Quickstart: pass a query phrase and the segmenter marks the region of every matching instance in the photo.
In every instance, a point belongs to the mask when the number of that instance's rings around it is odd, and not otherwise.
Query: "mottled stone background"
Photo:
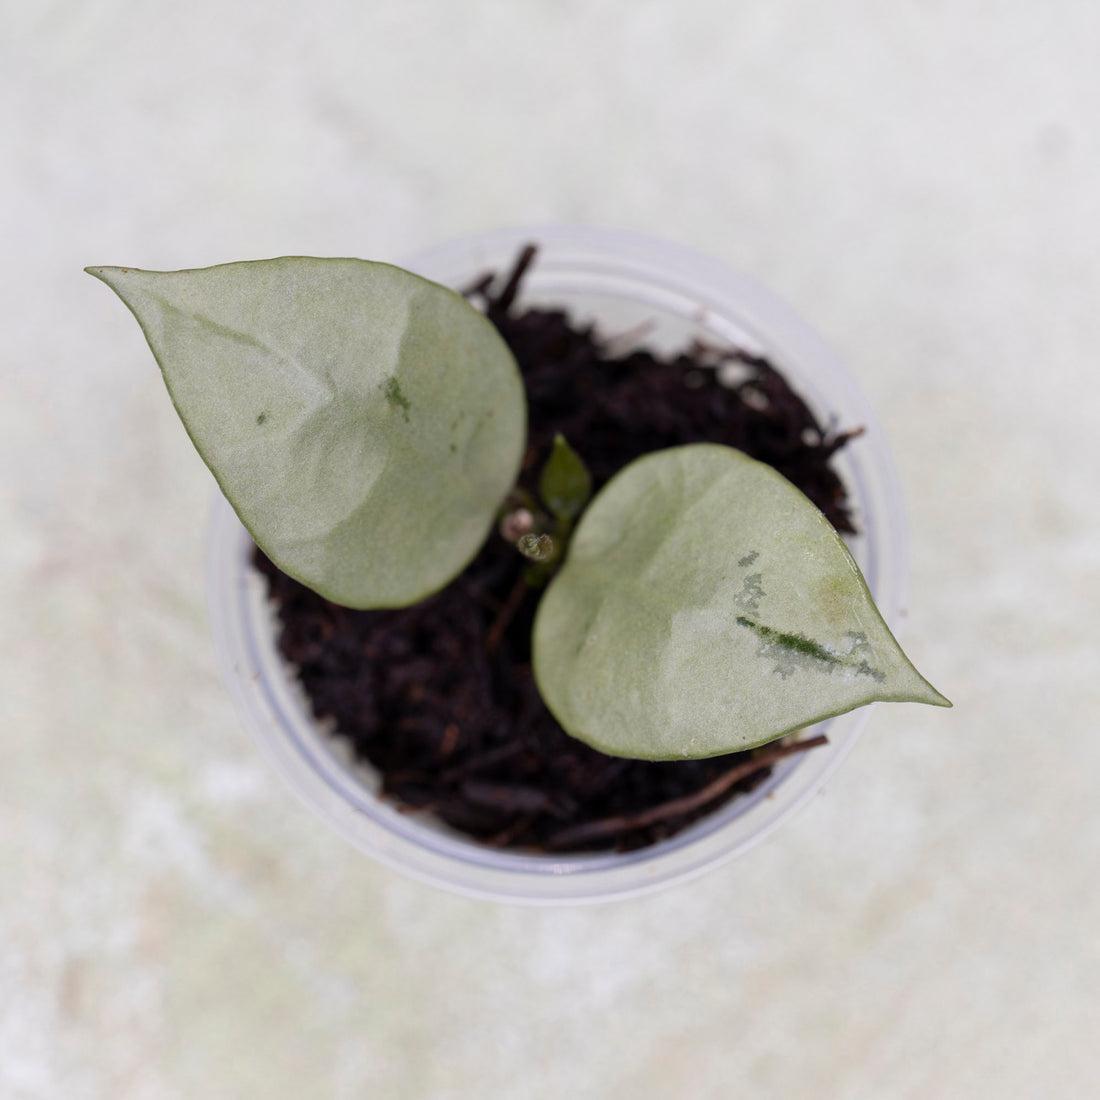
[[[1100,810],[1100,528],[1097,359],[1100,340],[1100,6],[1086,0],[833,1],[463,0],[145,3],[0,0],[0,570],[0,1095],[11,1100],[366,1097],[420,1100],[1092,1097],[1100,1086]],[[451,897],[370,863],[313,819],[257,755],[217,677],[205,622],[201,553],[211,481],[176,420],[136,325],[107,291],[80,271],[89,262],[169,268],[296,252],[392,258],[484,227],[544,220],[583,221],[655,233],[727,259],[786,297],[834,342],[875,404],[895,448],[913,529],[907,648],[957,708],[880,707],[855,754],[813,805],[759,848],[699,881],[644,900],[587,910],[527,911]]]

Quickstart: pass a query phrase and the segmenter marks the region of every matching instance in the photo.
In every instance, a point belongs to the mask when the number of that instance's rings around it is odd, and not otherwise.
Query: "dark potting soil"
[[[566,735],[538,696],[531,668],[530,634],[540,592],[523,583],[528,561],[495,533],[466,571],[445,589],[417,606],[401,610],[355,611],[330,603],[280,572],[257,549],[254,562],[265,577],[281,623],[279,650],[295,666],[316,717],[331,720],[337,735],[380,774],[384,795],[404,809],[431,811],[455,828],[493,846],[542,851],[635,849],[666,838],[766,780],[778,758],[825,742],[822,737],[699,761],[646,762],[609,757]],[[517,358],[529,396],[529,442],[519,485],[533,494],[556,433],[562,433],[589,466],[596,489],[630,461],[653,450],[701,441],[729,444],[775,467],[808,495],[841,532],[854,531],[845,491],[829,460],[854,435],[821,424],[768,360],[742,350],[694,345],[669,360],[637,348],[620,356],[590,327],[575,326],[562,311],[516,308],[519,289],[536,250],[527,248],[501,286],[489,275],[466,291],[499,330]],[[719,367],[737,363],[738,380],[719,382]]]

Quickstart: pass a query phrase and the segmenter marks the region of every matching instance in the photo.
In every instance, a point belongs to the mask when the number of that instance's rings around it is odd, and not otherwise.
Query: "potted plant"
[[[436,281],[365,261],[292,258],[173,273],[93,267],[138,316],[189,432],[232,504],[216,506],[211,545],[212,613],[234,694],[267,751],[310,803],[360,846],[420,877],[472,893],[515,900],[558,901],[622,896],[685,877],[756,840],[819,786],[855,734],[851,710],[877,698],[946,704],[898,649],[852,557],[861,558],[877,596],[895,610],[901,524],[888,458],[869,413],[815,336],[774,299],[718,265],[654,241],[586,230],[490,235],[427,255],[409,264]],[[549,712],[566,732],[616,760],[742,757],[709,786],[727,795],[742,765],[761,782],[741,799],[726,803],[659,843],[624,853],[600,849],[606,819],[560,828],[548,852],[512,851],[509,836],[482,843],[377,796],[377,779],[340,753],[339,741],[320,728],[295,676],[278,654],[267,595],[251,564],[252,547],[236,516],[279,569],[319,593],[330,624],[362,607],[383,624],[407,607],[428,621],[429,649],[461,614],[447,610],[446,596],[491,547],[512,562],[507,594],[478,589],[492,611],[479,641],[495,652],[526,611],[534,680]],[[818,509],[776,472],[721,442],[686,442],[636,457],[610,476],[592,441],[556,434],[536,448],[539,378],[525,386],[502,331],[529,315],[514,302],[523,278],[527,300],[562,305],[547,340],[578,340],[597,349],[598,365],[616,361],[605,335],[643,329],[644,359],[680,347],[680,378],[687,388],[713,387],[716,369],[747,368],[742,395],[750,405],[791,392],[797,448],[840,451],[845,439],[828,418],[870,429],[846,451],[862,532],[849,551]],[[526,784],[495,782],[463,780],[474,800],[511,799],[521,815],[568,815]],[[830,745],[798,758],[789,736],[841,713],[828,732]],[[473,277],[507,269],[528,236],[540,244],[539,262],[526,271],[531,254],[495,284]],[[442,758],[463,723],[469,695],[459,690],[454,719],[436,732]],[[401,698],[425,694],[416,653]],[[495,324],[443,283],[485,298]],[[785,388],[784,375],[794,374],[809,403]],[[370,668],[374,641],[360,641],[362,664]]]

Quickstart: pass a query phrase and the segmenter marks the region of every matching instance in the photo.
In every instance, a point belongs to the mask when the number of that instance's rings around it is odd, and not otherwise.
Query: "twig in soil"
[[[492,656],[498,647],[508,626],[521,605],[528,588],[524,575],[521,573],[517,579],[504,604],[497,615],[486,634],[485,649],[487,654]]]
[[[537,813],[528,813],[521,816],[500,832],[492,836],[482,839],[482,843],[490,847],[506,847],[519,835],[527,829],[537,817]]]
[[[506,313],[514,302],[524,276],[534,259],[537,251],[536,245],[528,244],[523,249],[511,272],[504,288],[491,304],[493,310],[502,314]]]
[[[445,758],[451,755],[458,743],[461,731],[457,724],[449,723],[445,728],[437,753],[437,757],[441,759]]]
[[[521,741],[513,740],[475,756],[471,757],[441,773],[439,778],[441,785],[448,786],[464,776],[484,770],[523,751],[525,747]]]
[[[541,789],[514,782],[493,782],[470,777],[462,782],[461,791],[466,800],[475,805],[497,810],[506,813],[524,813],[553,812],[553,802],[549,794]]]
[[[736,783],[788,756],[826,744],[828,739],[825,735],[818,735],[802,741],[774,745],[753,755],[750,759],[739,763],[701,789],[689,795],[679,797],[633,814],[622,814],[566,828],[550,836],[545,845],[548,850],[582,844],[649,826],[673,818],[686,815],[705,806],[723,794]]]
[[[863,425],[856,428],[840,432],[835,435],[830,434],[823,437],[821,445],[824,457],[829,457],[838,451],[850,441],[863,435],[866,429]]]
[[[467,298],[480,297],[487,299],[489,290],[494,280],[495,276],[491,272],[483,275],[473,282],[461,290],[462,296]]]

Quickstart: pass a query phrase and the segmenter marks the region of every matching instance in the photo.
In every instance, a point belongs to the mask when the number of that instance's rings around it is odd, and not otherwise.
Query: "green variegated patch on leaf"
[[[733,449],[713,444],[696,444],[653,453],[630,464],[600,491],[580,520],[564,564],[540,603],[534,628],[533,659],[538,686],[550,710],[568,732],[609,754],[646,759],[705,757],[754,747],[826,718],[879,699],[951,705],[911,666],[875,607],[861,573],[831,525],[801,492],[770,468]]]
[[[136,316],[159,364],[176,407],[193,441],[245,526],[277,566],[335,602],[355,607],[405,606],[416,602],[456,577],[481,547],[519,470],[526,434],[526,401],[514,358],[492,324],[456,293],[395,267],[359,260],[289,257],[173,272],[104,267],[86,269],[114,289]]]

